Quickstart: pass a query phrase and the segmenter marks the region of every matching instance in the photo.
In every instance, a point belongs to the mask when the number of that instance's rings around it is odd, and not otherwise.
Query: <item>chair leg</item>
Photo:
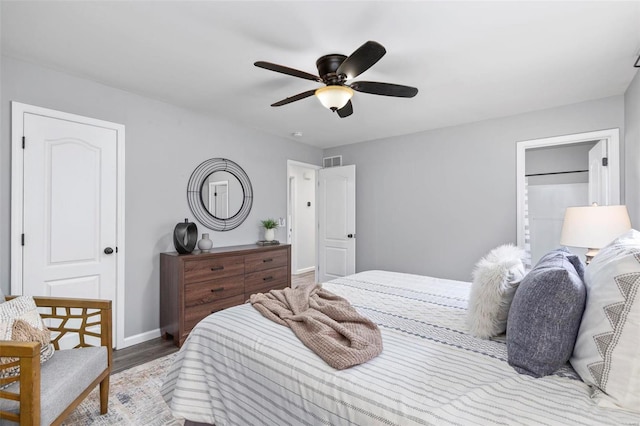
[[[107,375],[100,384],[100,414],[106,414],[108,410],[109,388],[109,380],[111,376]]]

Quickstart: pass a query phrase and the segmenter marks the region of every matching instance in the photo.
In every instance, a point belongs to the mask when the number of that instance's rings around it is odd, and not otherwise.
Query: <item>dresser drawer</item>
[[[254,272],[288,265],[288,255],[287,250],[281,249],[283,250],[272,250],[264,252],[252,254],[245,256],[245,270],[247,274]]]
[[[244,293],[244,275],[225,277],[213,280],[187,284],[185,287],[185,305],[186,307],[210,303],[216,301],[229,297],[240,295]]]
[[[245,294],[249,295],[254,293],[267,292],[272,289],[280,289],[288,286],[288,266],[284,266],[277,268],[252,273],[245,276]]]
[[[261,293],[268,293],[272,290],[278,290],[283,289],[288,287],[287,283],[280,281],[281,282],[266,284],[263,286],[254,288],[252,291],[247,290],[245,294],[245,300],[250,300],[251,295]]]
[[[204,304],[185,308],[184,319],[184,331],[187,333],[193,329],[197,323],[212,313],[234,306],[242,304],[245,302],[244,294],[235,296]]]
[[[218,257],[217,258],[190,260],[185,262],[184,269],[184,275],[185,283],[189,283],[205,281],[226,277],[244,274],[244,258],[241,256]]]

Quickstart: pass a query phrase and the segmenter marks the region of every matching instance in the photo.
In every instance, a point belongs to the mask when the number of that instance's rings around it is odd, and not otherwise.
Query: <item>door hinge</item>
[[[25,149],[26,139],[26,138],[24,135],[22,138],[22,149]]]
[[[25,244],[25,237],[24,233],[22,234],[21,235],[21,245],[24,246]]]
[[[607,157],[603,157],[602,160],[602,166],[604,167],[608,166],[608,159]]]

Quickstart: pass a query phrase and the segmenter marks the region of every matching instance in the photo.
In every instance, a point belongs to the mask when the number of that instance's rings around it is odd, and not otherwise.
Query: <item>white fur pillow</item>
[[[518,285],[525,274],[525,269],[522,260],[525,255],[525,251],[511,244],[505,244],[494,249],[477,263],[473,272],[473,279],[468,304],[467,324],[470,332],[474,336],[486,339],[493,337],[505,332],[510,305]]]

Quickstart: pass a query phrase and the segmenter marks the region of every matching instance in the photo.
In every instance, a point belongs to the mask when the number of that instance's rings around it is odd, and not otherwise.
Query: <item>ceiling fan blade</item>
[[[353,90],[365,93],[396,97],[403,97],[410,98],[415,96],[418,92],[418,88],[407,86],[387,83],[363,81],[354,82],[349,85]]]
[[[337,113],[341,119],[349,116],[354,113],[353,112],[353,108],[351,100],[349,100],[345,106],[340,109],[337,110]]]
[[[297,77],[309,80],[320,82],[322,81],[319,77],[309,73],[291,68],[276,64],[262,61],[254,62],[254,66],[277,72]]]
[[[338,75],[345,74],[349,80],[361,74],[372,66],[384,56],[386,52],[385,48],[380,44],[374,41],[367,41],[342,62],[336,72]]]
[[[314,95],[316,90],[314,89],[315,90],[311,90],[304,92],[300,93],[291,97],[288,97],[271,105],[272,107],[276,107],[288,104]]]

